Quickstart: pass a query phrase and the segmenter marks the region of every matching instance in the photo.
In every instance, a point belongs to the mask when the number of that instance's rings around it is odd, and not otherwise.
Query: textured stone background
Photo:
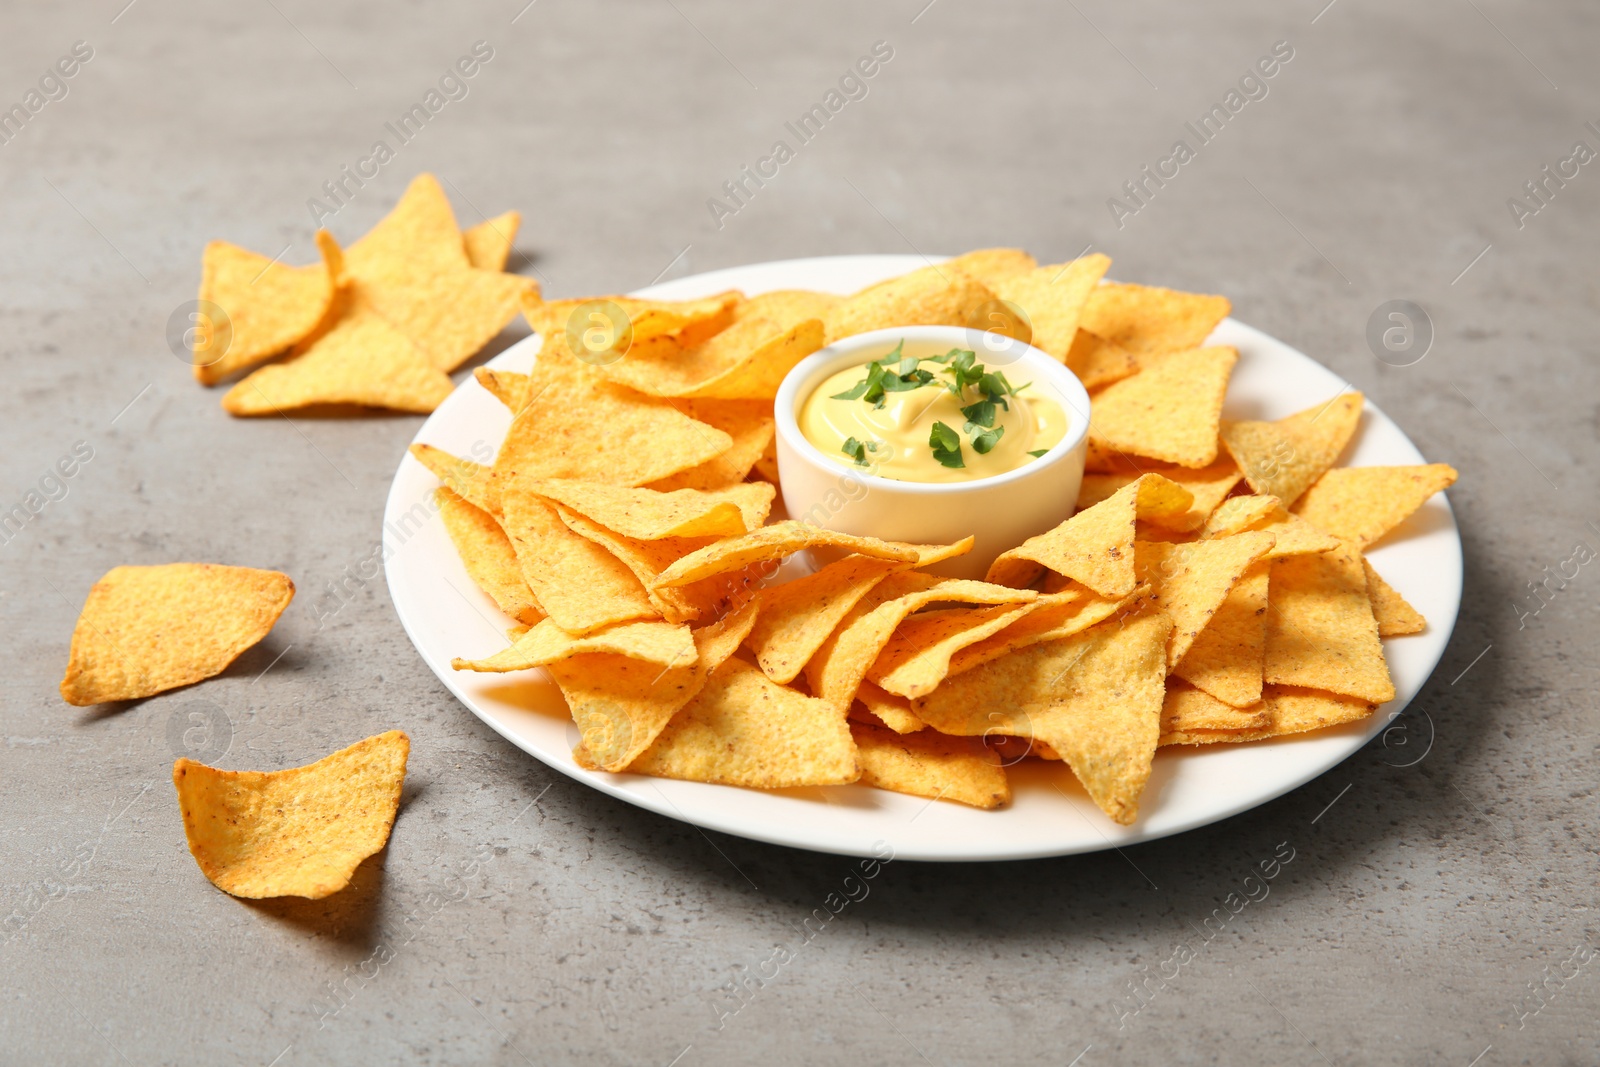
[[[78,39],[94,57],[0,154],[0,503],[9,509],[79,439],[95,451],[62,498],[0,550],[0,911],[0,1061],[127,1064],[494,1063],[1284,1063],[1591,1064],[1600,1056],[1600,962],[1578,963],[1596,941],[1596,568],[1591,565],[1521,626],[1528,583],[1600,536],[1595,218],[1600,171],[1589,165],[1519,230],[1505,202],[1600,122],[1594,5],[1506,0],[1118,5],[1112,3],[717,5],[701,0],[376,5],[277,0],[224,4],[99,0],[0,11],[0,102],[9,106]],[[612,291],[715,267],[804,255],[1021,244],[1048,260],[1104,249],[1121,277],[1229,293],[1238,315],[1326,362],[1398,419],[1427,456],[1456,464],[1468,587],[1456,636],[1406,731],[1284,798],[1217,826],[1119,853],[995,866],[894,865],[735,1015],[720,987],[761,963],[850,871],[851,862],[716,836],[614,802],[527,759],[458,707],[414,654],[378,581],[317,633],[313,594],[373,551],[386,489],[416,418],[230,420],[165,345],[167,316],[194,293],[203,242],[220,236],[298,263],[313,258],[308,200],[479,39],[495,49],[484,70],[328,225],[347,242],[379,218],[415,171],[437,171],[466,223],[513,206],[526,213],[519,262],[555,296]],[[215,758],[226,766],[295,766],[381,728],[404,727],[415,741],[405,804],[384,859],[329,901],[244,903],[215,891],[187,856],[169,778],[169,725],[197,711],[216,715]],[[219,679],[108,714],[64,706],[56,691],[75,614],[93,580],[114,564],[219,560],[287,570],[303,592],[272,636]],[[1213,143],[1119,230],[1105,203],[1280,39],[1295,56]],[[705,203],[881,39],[894,59],[749,205],[716,229]],[[1427,358],[1407,368],[1380,363],[1363,339],[1369,314],[1394,297],[1419,301],[1437,334]],[[1283,841],[1294,861],[1209,944],[1195,929]],[[1163,963],[1186,938],[1199,953],[1162,986]]]

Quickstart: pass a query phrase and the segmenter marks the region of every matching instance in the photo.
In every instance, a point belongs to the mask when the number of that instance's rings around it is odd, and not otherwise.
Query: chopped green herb
[[[1036,458],[1044,456],[1050,449],[1029,450],[1028,454]]]
[[[973,437],[972,445],[975,451],[981,454],[988,454],[1006,431],[1004,426],[999,426]]]
[[[931,428],[929,443],[934,457],[940,464],[948,468],[964,468],[965,464],[962,454],[960,438],[956,431],[941,421],[936,421]]]
[[[850,457],[857,466],[867,466],[866,459],[867,446],[851,435],[844,441],[840,451]]]
[[[985,428],[993,427],[996,413],[996,406],[994,401],[986,399],[967,406],[961,409],[963,416],[968,420],[965,429],[970,434],[974,425]]]

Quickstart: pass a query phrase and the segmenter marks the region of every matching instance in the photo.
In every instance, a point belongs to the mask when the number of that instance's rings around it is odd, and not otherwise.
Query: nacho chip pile
[[[510,410],[512,426],[488,467],[418,444],[412,454],[438,476],[441,513],[469,574],[507,615],[509,648],[454,666],[479,672],[545,669],[565,694],[582,739],[573,756],[583,767],[757,788],[860,784],[992,809],[1010,801],[1006,767],[1022,758],[1063,761],[1100,809],[1120,824],[1134,822],[1158,746],[1255,741],[1362,719],[1394,694],[1379,638],[1420,631],[1427,624],[1362,555],[1456,475],[1450,467],[1336,468],[1360,423],[1362,397],[1351,392],[1279,421],[1227,422],[1221,412],[1238,352],[1204,343],[1230,309],[1225,298],[1105,281],[1106,256],[1042,266],[1020,249],[985,249],[842,296],[797,291],[667,302],[617,296],[543,303],[531,290],[521,300],[542,347],[530,374],[480,369],[476,380]],[[773,400],[784,374],[823,343],[866,330],[926,324],[980,325],[997,308],[1037,346],[1071,368],[1092,392],[1089,465],[1072,519],[1001,554],[982,581],[940,578],[927,569],[973,544],[917,545],[844,535],[774,515]],[[809,548],[834,561],[793,582],[771,580],[782,559]],[[609,322],[611,349],[590,344],[584,329]]]
[[[345,251],[326,230],[315,235],[323,262],[309,267],[291,267],[226,242],[213,242],[205,249],[199,298],[209,318],[222,311],[208,330],[195,332],[193,358],[195,378],[209,386],[256,367],[225,394],[222,407],[236,416],[262,415],[310,407],[354,405],[408,412],[430,412],[454,388],[448,373],[469,359],[514,318],[523,299],[538,299],[534,281],[503,272],[521,217],[512,211],[461,232],[438,180],[425,173],[414,180],[391,213]]]

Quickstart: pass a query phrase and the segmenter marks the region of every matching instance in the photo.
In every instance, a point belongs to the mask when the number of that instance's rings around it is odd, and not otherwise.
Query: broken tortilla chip
[[[1239,355],[1234,348],[1214,347],[1167,355],[1158,365],[1106,387],[1095,399],[1088,436],[1103,447],[1195,468],[1207,467],[1217,458],[1220,414],[1230,375]]]
[[[1325,532],[1364,550],[1410,517],[1428,498],[1454,484],[1458,476],[1456,470],[1448,464],[1437,463],[1428,465],[1339,468],[1327,471],[1292,508],[1293,513]]]
[[[1239,421],[1221,425],[1222,442],[1238,464],[1255,493],[1275,496],[1288,508],[1335,463],[1359,424],[1363,403],[1362,393],[1346,392],[1324,403],[1275,421]]]
[[[106,573],[91,589],[73,631],[68,664],[59,689],[66,702],[78,706],[139,699],[221,674],[240,654],[266,637],[291,600],[296,587],[288,576],[275,571],[200,563],[177,563],[153,566],[119,566]]]
[[[984,809],[1000,808],[1011,801],[1011,790],[1000,758],[975,739],[942,735],[929,730],[907,735],[871,725],[851,725],[861,767],[861,782],[883,789],[938,800],[949,800]]]
[[[406,733],[394,730],[368,738],[306,766],[272,772],[221,770],[180,757],[173,766],[173,779],[190,852],[207,879],[232,896],[253,899],[287,896],[322,899],[347,886],[360,862],[384,848],[397,814],[410,746]]]

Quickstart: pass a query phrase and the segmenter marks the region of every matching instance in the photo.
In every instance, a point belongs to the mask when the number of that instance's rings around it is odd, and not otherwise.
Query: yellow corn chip
[[[763,671],[778,684],[791,682],[857,602],[890,574],[912,564],[852,554],[802,578],[761,590],[757,597],[760,609],[748,643]]]
[[[1089,435],[1103,447],[1195,468],[1208,467],[1217,457],[1221,409],[1229,377],[1238,357],[1235,349],[1217,346],[1164,356],[1158,365],[1110,385],[1095,397]]]
[[[463,240],[447,198],[437,179],[432,174],[424,173],[414,178],[393,210],[370,231],[348,249],[346,258],[351,274],[379,278],[384,281],[403,282],[410,273],[430,274],[465,269],[470,265]]]
[[[91,589],[73,632],[68,664],[59,690],[68,703],[79,706],[139,699],[218,675],[242,653],[265,637],[292,599],[296,587],[288,576],[275,571],[197,563],[179,563],[154,566],[119,566],[106,573]]]
[[[824,546],[842,549],[870,557],[905,562],[918,560],[920,553],[919,546],[839,533],[793,520],[785,520],[709,546],[680,560],[661,575],[653,585],[657,588],[685,585],[712,575],[742,568],[751,564],[782,559],[801,549]]]
[[[548,668],[565,696],[583,738],[572,754],[579,765],[591,770],[621,771],[655,742],[672,718],[702,690],[712,675],[731,657],[748,633],[754,618],[753,605],[748,605],[692,633],[695,659],[691,665],[660,668],[623,656],[601,654],[583,655],[551,664]]]
[[[856,701],[852,706],[852,717],[860,721],[867,721],[869,725],[883,725],[900,734],[917,732],[926,729],[926,725],[911,712],[909,702],[906,698],[889,693],[869,681],[863,681],[856,695]],[[855,708],[864,708],[869,718],[863,719],[855,714]]]
[[[910,616],[897,628],[867,672],[866,678],[887,692],[908,699],[923,696],[935,689],[949,672],[952,657],[961,650],[989,638],[1029,613],[1038,601],[1019,605],[1005,604],[973,609],[951,609],[923,612]]]
[[[1116,614],[1128,616],[1139,610],[1153,593],[1149,585],[1140,585],[1127,598],[1103,598],[1088,594],[1082,589],[1047,592],[1030,605],[1030,611],[994,635],[959,650],[952,657],[945,677],[954,676],[1031,645],[1071,636]]]
[[[1098,336],[1133,352],[1144,366],[1153,365],[1164,354],[1191,350],[1200,346],[1232,309],[1228,298],[1129,284],[1104,284],[1095,289],[1086,304],[1080,325]]]
[[[996,291],[998,296],[1022,309],[1030,321],[1033,345],[1065,363],[1074,342],[1080,316],[1086,301],[1110,265],[1110,257],[1096,253],[1067,263],[1044,266],[1005,277]]]
[[[524,577],[538,604],[554,623],[570,633],[583,634],[632,619],[653,617],[658,613],[633,571],[607,549],[569,529],[550,505],[525,488],[513,484],[502,496],[504,529],[514,548]]]
[[[702,690],[676,714],[654,743],[627,767],[632,772],[689,780],[761,788],[777,788],[851,783],[861,777],[855,745],[842,710],[770,681],[757,667],[735,656],[713,672]]]
[[[410,446],[409,452],[445,485],[462,498],[480,510],[492,513],[492,508],[498,507],[498,501],[492,489],[492,468],[453,455],[430,445],[417,443]]]
[[[1265,682],[1320,689],[1377,703],[1391,700],[1395,694],[1384,657],[1359,555],[1347,546],[1319,554],[1289,557],[1272,562],[1264,657]]]
[[[1380,637],[1403,635],[1420,632],[1426,628],[1426,619],[1414,608],[1375,571],[1364,556],[1362,560],[1369,595]]]
[[[1055,528],[1001,554],[988,570],[987,581],[1017,587],[1032,585],[1046,568],[1077,580],[1102,596],[1120,598],[1129,595],[1137,584],[1133,548],[1136,518],[1168,517],[1188,513],[1194,501],[1189,491],[1158,475],[1144,475],[1101,502],[1078,513]]]
[[[511,543],[496,519],[446,486],[442,486],[434,492],[442,521],[470,577],[506,614],[528,626],[538,623],[543,616],[525,580]]]
[[[995,298],[995,294],[971,276],[949,265],[939,264],[922,268],[864,289],[847,298],[831,310],[824,320],[825,339],[829,344],[841,338],[884,328],[918,325],[947,325],[966,326],[975,311],[984,303]]]
[[[744,297],[738,291],[728,291],[708,297],[685,301],[663,301],[620,296],[607,296],[546,302],[525,301],[523,312],[533,330],[545,336],[547,344],[556,334],[564,338],[569,329],[582,333],[586,329],[597,328],[609,333],[615,330],[617,324],[610,321],[607,313],[614,308],[623,314],[632,344],[638,345],[688,329],[711,331],[725,326]],[[581,316],[577,322],[572,322],[573,314],[582,308],[594,313]],[[573,358],[570,348],[563,343],[560,349]]]
[[[1095,390],[1130,376],[1140,370],[1138,360],[1132,352],[1090,331],[1080,328],[1074,338],[1066,359],[1067,366],[1080,380],[1086,389]]]
[[[715,611],[718,604],[731,589],[731,583],[708,579],[680,588],[651,589],[651,584],[666,568],[685,556],[714,542],[713,538],[667,538],[644,540],[623,537],[558,504],[556,510],[562,522],[575,533],[604,548],[628,568],[645,589],[650,603],[654,610],[673,623],[694,621]]]
[[[486,220],[464,231],[462,235],[468,260],[471,267],[486,271],[504,271],[521,223],[521,213],[514,210]]]
[[[743,481],[757,462],[773,444],[775,429],[772,404],[765,401],[731,400],[679,400],[674,403],[680,411],[701,424],[710,426],[728,435],[732,442],[730,447],[706,461],[650,483],[649,488],[665,491],[687,488],[705,490],[717,489]]]
[[[1268,607],[1269,556],[1263,556],[1248,568],[1209,621],[1198,633],[1172,673],[1225,704],[1237,708],[1245,708],[1260,702],[1263,682],[1265,624]]]
[[[1031,270],[1037,266],[1035,258],[1024,250],[1009,248],[990,248],[972,251],[945,261],[944,265],[969,275],[991,290],[998,293],[1001,280]]]
[[[531,628],[511,647],[480,660],[452,659],[453,669],[497,673],[532,669],[587,654],[610,654],[665,668],[694,666],[697,661],[696,649],[688,627],[655,620],[624,623],[582,636],[567,633],[548,618]]]
[[[1223,442],[1238,464],[1255,493],[1274,495],[1287,507],[1291,505],[1334,464],[1357,428],[1363,404],[1363,394],[1352,392],[1276,421],[1248,421],[1225,423],[1221,429]]]
[[[1017,604],[1035,599],[1038,593],[969,580],[952,579],[927,583],[930,576],[914,572],[891,575],[852,608],[838,627],[807,664],[804,671],[811,693],[843,711],[848,708],[866,674],[902,621],[914,612],[934,603]]]
[[[1338,547],[1338,539],[1323,532],[1297,516],[1286,513],[1275,496],[1238,496],[1226,500],[1207,521],[1202,534],[1205,538],[1224,537],[1248,530],[1273,534],[1276,544],[1264,558],[1275,559],[1296,555],[1319,553]]]
[[[776,495],[774,487],[766,483],[742,483],[714,491],[680,490],[666,493],[654,490],[558,479],[530,482],[530,490],[567,508],[624,537],[645,540],[736,536],[763,525]]]
[[[1180,513],[1152,512],[1149,521],[1176,531],[1190,531],[1199,528],[1219,506],[1243,475],[1231,459],[1224,457],[1204,468],[1195,469],[1159,464],[1146,464],[1140,469],[1119,470],[1113,473],[1086,473],[1081,484],[1076,507],[1081,511],[1107,498],[1145,473],[1158,474],[1189,491],[1194,499],[1188,511]]]
[[[391,731],[368,738],[306,766],[272,772],[219,770],[181,757],[174,763],[173,776],[189,850],[208,880],[235,897],[254,899],[287,896],[321,899],[347,886],[360,862],[384,849],[397,813],[410,745],[406,733]]]
[[[912,702],[913,713],[940,732],[959,735],[1009,735],[1041,741],[1065,759],[1097,805],[1119,824],[1131,824],[1137,816],[1138,799],[1148,779],[1159,734],[1165,675],[1165,653],[1171,620],[1159,612],[1146,612],[1124,620],[1112,619],[1063,640],[1037,644],[945,680],[931,695]]]
[[[315,405],[351,404],[417,413],[431,412],[454,388],[448,376],[431,365],[415,345],[356,292],[346,292],[339,301],[342,309],[333,327],[302,345],[289,360],[257,369],[234,386],[221,400],[225,411],[240,416],[272,414]]]
[[[873,725],[851,726],[861,767],[861,781],[865,784],[910,795],[955,801],[984,809],[996,809],[1010,802],[1011,792],[1001,759],[979,742],[969,738],[951,737],[928,731],[906,736]]]
[[[473,373],[477,382],[504,404],[513,415],[519,413],[531,394],[530,375],[491,369],[487,367],[477,367]]]
[[[1219,539],[1181,544],[1142,542],[1136,544],[1136,565],[1141,581],[1148,581],[1154,589],[1157,606],[1173,620],[1173,629],[1168,650],[1169,671],[1182,661],[1190,648],[1247,570],[1275,544],[1272,535],[1252,532]]]
[[[207,386],[289,350],[314,332],[332,311],[343,260],[337,245],[325,231],[317,231],[316,240],[324,261],[309,267],[289,267],[224,241],[212,241],[204,251],[199,299],[219,306],[227,316],[227,325],[206,321],[205,328],[194,330],[193,367],[195,378]]]
[[[1167,740],[1172,735],[1187,734],[1197,731],[1236,731],[1261,729],[1269,723],[1270,716],[1259,696],[1252,706],[1236,707],[1223,702],[1184,681],[1169,676],[1162,711],[1161,744],[1174,743]]]
[[[1275,685],[1266,685],[1261,703],[1249,711],[1257,711],[1264,719],[1257,727],[1228,729],[1199,729],[1163,731],[1162,745],[1248,742],[1301,733],[1354,722],[1369,716],[1376,710],[1376,705],[1362,700],[1317,690]]]
[[[1446,463],[1413,466],[1340,468],[1326,472],[1293,507],[1293,512],[1319,529],[1364,550],[1403,522],[1432,496],[1453,484],[1458,476],[1456,470]]]

